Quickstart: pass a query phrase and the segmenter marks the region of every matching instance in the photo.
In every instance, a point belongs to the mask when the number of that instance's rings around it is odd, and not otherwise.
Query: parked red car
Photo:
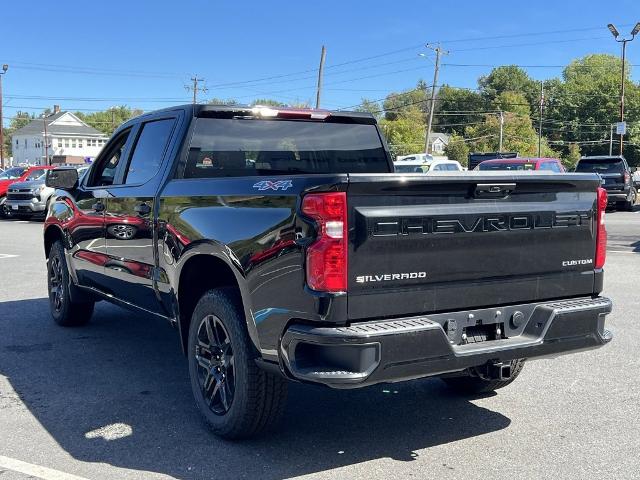
[[[475,170],[487,171],[498,170],[515,170],[519,171],[526,170],[546,170],[561,173],[567,172],[559,159],[551,158],[510,158],[508,159],[500,159],[486,160],[477,165]]]
[[[35,166],[31,167],[13,167],[6,170],[0,174],[0,216],[10,216],[12,213],[5,208],[6,196],[7,191],[10,185],[17,182],[22,182],[34,180],[42,175],[43,171],[53,168],[52,166]]]

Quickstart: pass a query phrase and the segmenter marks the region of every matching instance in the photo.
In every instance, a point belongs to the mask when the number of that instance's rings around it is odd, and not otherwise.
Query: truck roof
[[[148,115],[179,110],[190,112],[193,117],[209,117],[228,118],[236,116],[260,116],[266,118],[272,118],[276,117],[331,121],[348,122],[371,124],[377,124],[374,116],[367,112],[343,111],[306,108],[283,107],[238,105],[183,104],[147,112],[137,118],[142,118]]]

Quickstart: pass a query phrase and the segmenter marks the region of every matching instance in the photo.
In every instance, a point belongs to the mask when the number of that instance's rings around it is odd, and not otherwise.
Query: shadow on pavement
[[[49,316],[47,299],[0,302],[0,373],[7,377],[23,403],[66,452],[80,461],[101,462],[124,468],[162,473],[183,479],[198,478],[250,478],[283,479],[381,458],[412,462],[418,455],[417,451],[506,428],[511,423],[507,417],[450,394],[438,380],[424,380],[401,384],[376,386],[356,391],[335,391],[325,388],[292,384],[286,418],[279,430],[261,439],[235,443],[222,441],[212,435],[201,420],[192,400],[187,374],[187,363],[180,350],[175,331],[164,322],[100,303],[91,324],[82,328],[66,329],[55,326]],[[105,433],[98,428],[121,423]],[[121,438],[106,441],[114,433]]]

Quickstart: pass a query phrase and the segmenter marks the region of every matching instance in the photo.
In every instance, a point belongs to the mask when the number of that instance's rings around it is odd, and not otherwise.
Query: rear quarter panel
[[[197,179],[181,179],[169,181],[159,197],[158,216],[158,254],[161,271],[160,278],[166,276],[167,281],[158,285],[164,302],[169,302],[178,285],[182,268],[188,259],[197,254],[213,255],[225,261],[233,270],[240,287],[247,319],[256,329],[263,355],[267,358],[275,358],[279,337],[287,322],[294,318],[304,321],[318,321],[339,318],[346,319],[346,298],[326,298],[315,296],[305,289],[304,272],[304,245],[311,240],[312,230],[309,223],[299,217],[297,213],[301,196],[306,192],[319,189],[324,191],[346,189],[347,175],[307,176],[294,176]],[[288,181],[287,188],[270,188],[263,182]]]

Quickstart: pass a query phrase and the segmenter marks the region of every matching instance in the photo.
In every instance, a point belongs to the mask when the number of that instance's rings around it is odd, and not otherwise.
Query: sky
[[[84,1],[26,2],[11,0],[3,5],[0,26],[0,63],[10,65],[3,79],[5,126],[17,111],[39,112],[58,103],[65,110],[93,111],[121,105],[150,110],[191,101],[191,94],[186,88],[194,74],[203,79],[208,91],[199,93],[198,99],[232,98],[244,104],[265,97],[287,102],[315,102],[316,75],[322,44],[327,48],[322,108],[336,109],[357,105],[363,97],[380,100],[388,93],[413,87],[420,78],[431,84],[434,70],[434,53],[423,45],[438,42],[450,53],[442,58],[439,83],[463,87],[476,87],[478,76],[488,73],[493,65],[512,64],[525,65],[532,78],[541,79],[556,77],[570,60],[591,53],[620,54],[620,47],[605,26],[613,22],[620,32],[629,32],[640,18],[640,0],[596,1],[461,1],[453,2],[352,0],[294,1],[130,1],[88,2]],[[640,39],[627,45],[627,57],[631,64],[640,64]],[[634,69],[633,79],[640,81],[640,68]]]

